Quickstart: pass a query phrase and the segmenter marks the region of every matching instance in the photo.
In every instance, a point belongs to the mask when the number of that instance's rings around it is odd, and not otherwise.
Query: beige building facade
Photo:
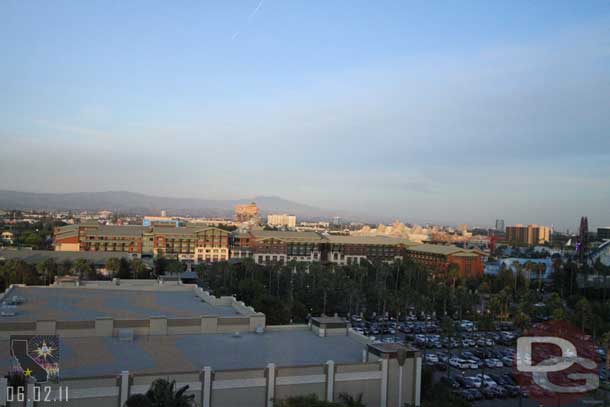
[[[296,229],[297,220],[295,215],[281,214],[271,214],[267,216],[267,223],[269,226],[280,227],[286,227],[290,229]]]

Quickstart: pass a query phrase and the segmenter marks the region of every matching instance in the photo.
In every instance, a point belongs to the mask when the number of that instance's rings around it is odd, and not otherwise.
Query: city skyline
[[[1,189],[52,192],[125,190],[163,196],[226,199],[271,195],[314,206],[421,222],[493,225],[494,219],[503,218],[507,224],[534,223],[575,230],[580,216],[587,215],[594,225],[610,225],[609,201],[610,99],[608,20],[605,2],[527,2],[420,5],[332,3],[316,7],[258,0],[232,4],[191,4],[179,9],[161,3],[106,6],[68,2],[48,4],[2,3],[0,39],[7,60],[0,68],[4,90],[0,97]]]

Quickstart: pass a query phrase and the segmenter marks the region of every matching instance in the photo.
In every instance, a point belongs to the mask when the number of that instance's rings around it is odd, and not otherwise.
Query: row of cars
[[[516,342],[517,334],[513,331],[501,331],[499,332],[481,332],[465,333],[455,337],[443,337],[437,334],[417,334],[412,336],[406,335],[406,340],[412,340],[414,345],[422,349],[426,348],[431,349],[439,349],[444,348],[448,349],[478,347],[492,347],[498,345],[510,346]]]
[[[446,370],[448,366],[452,367],[456,369],[464,370],[486,368],[492,369],[496,368],[509,367],[513,366],[515,350],[511,348],[498,348],[494,349],[476,349],[472,351],[464,351],[460,353],[456,352],[444,352],[446,351],[424,353],[424,364],[428,366],[436,368],[438,370]]]
[[[421,321],[405,321],[401,322],[394,320],[387,320],[383,319],[370,321],[364,320],[358,317],[352,317],[351,321],[351,325],[354,330],[359,333],[368,336],[395,335],[399,332],[406,334],[430,334],[437,333],[439,330],[438,324],[434,321],[429,320]]]
[[[520,397],[528,398],[528,391],[518,386],[514,376],[510,373],[500,374],[497,375],[480,373],[472,376],[455,375],[451,376],[442,376],[441,381],[451,388],[455,394],[469,401],[474,401],[484,399],[500,399]]]
[[[439,328],[437,323],[433,321],[410,321],[406,322],[388,321],[356,321],[352,320],[351,325],[354,330],[360,333],[368,336],[391,335],[401,332],[406,334],[421,333],[435,333],[439,331]]]

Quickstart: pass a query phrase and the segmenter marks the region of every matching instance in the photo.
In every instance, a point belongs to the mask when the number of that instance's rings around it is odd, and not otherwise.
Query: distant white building
[[[268,225],[273,226],[287,227],[292,229],[296,227],[296,215],[280,214],[270,214],[267,218]]]
[[[0,240],[7,243],[12,244],[14,236],[12,232],[8,231],[3,231],[0,236]]]

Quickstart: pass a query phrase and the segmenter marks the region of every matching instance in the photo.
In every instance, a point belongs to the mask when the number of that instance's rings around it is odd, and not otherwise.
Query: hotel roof
[[[410,241],[407,239],[400,238],[387,236],[358,236],[348,235],[350,236],[342,235],[329,235],[324,237],[331,243],[344,244],[353,244],[376,245],[403,245],[408,246],[417,245],[418,243]]]
[[[301,241],[305,242],[314,241],[322,241],[324,237],[315,232],[299,232],[285,231],[263,230],[255,230],[251,232],[253,236],[257,239],[264,239],[273,238],[286,241],[291,241],[296,242]]]
[[[193,235],[199,232],[209,230],[217,230],[225,234],[231,233],[223,229],[211,226],[201,225],[188,225],[183,227],[163,226],[157,226],[153,227],[153,233],[156,233],[166,235]]]
[[[88,230],[86,233],[87,235],[102,236],[120,236],[137,237],[141,237],[144,232],[151,228],[145,226],[129,225],[99,225],[97,228]]]
[[[423,244],[422,244],[420,245],[412,246],[407,248],[406,250],[416,252],[420,252],[430,254],[442,255],[446,256],[459,253],[466,254],[471,254],[480,255],[484,254],[478,251],[460,248],[456,246],[450,245]]]
[[[132,254],[125,252],[101,252],[73,251],[69,252],[44,250],[8,249],[0,249],[0,260],[20,259],[30,264],[38,264],[48,259],[52,259],[57,263],[62,263],[66,261],[74,261],[78,259],[83,259],[93,263],[98,266],[105,265],[108,259],[113,258],[132,258]]]
[[[192,318],[206,315],[219,316],[234,316],[239,315],[232,306],[213,306],[196,297],[192,289],[142,290],[122,288],[52,287],[15,287],[8,297],[17,296],[24,297],[26,301],[10,311],[15,311],[16,315],[12,317],[0,317],[0,322],[51,320],[64,321],[90,321],[102,317],[110,317],[114,319],[146,319],[152,316],[165,316],[169,318]]]
[[[263,368],[271,361],[280,367],[285,366],[320,365],[331,359],[337,363],[361,363],[363,346],[348,335],[320,337],[305,328],[291,331],[268,331],[262,334],[246,333],[236,336],[229,334],[204,334],[136,337],[132,342],[122,342],[116,337],[60,338],[60,374],[63,378],[112,375],[124,370],[139,374],[197,371],[206,366],[219,370],[254,368]],[[6,372],[9,365],[8,341],[0,341],[0,372]]]

